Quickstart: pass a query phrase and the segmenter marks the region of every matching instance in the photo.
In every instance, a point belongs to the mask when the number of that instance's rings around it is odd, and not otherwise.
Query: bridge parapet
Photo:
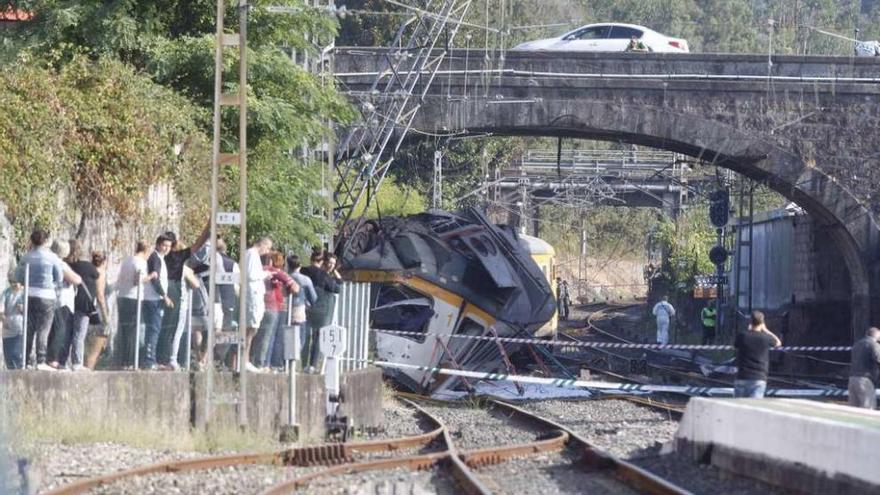
[[[768,55],[750,54],[696,53],[681,54],[663,53],[601,53],[579,52],[527,52],[509,51],[504,53],[504,59],[502,64],[498,52],[479,49],[452,49],[440,67],[441,71],[468,71],[476,75],[485,68],[541,72],[593,74],[666,75],[702,75],[766,77],[768,73]],[[772,57],[771,75],[778,77],[789,77],[867,78],[880,79],[880,60],[876,57],[814,56],[776,55]],[[374,73],[387,65],[382,62],[390,50],[382,47],[338,47],[335,51],[334,69],[337,74]]]

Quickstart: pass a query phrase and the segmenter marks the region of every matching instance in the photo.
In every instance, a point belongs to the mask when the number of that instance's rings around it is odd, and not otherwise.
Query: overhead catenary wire
[[[408,10],[422,16],[439,20],[444,19],[440,15],[423,9],[394,0],[382,0],[385,2]],[[459,20],[450,19],[447,23],[451,25],[464,26],[480,29],[484,29],[490,32],[498,32],[495,29],[486,27],[480,25]]]

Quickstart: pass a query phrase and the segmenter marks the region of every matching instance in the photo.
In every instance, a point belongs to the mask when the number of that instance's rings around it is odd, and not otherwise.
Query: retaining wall
[[[78,373],[27,371],[2,371],[0,375],[0,388],[3,394],[2,401],[14,411],[50,420],[61,417],[84,418],[110,426],[119,424],[186,435],[193,426],[204,426],[205,388],[205,373],[143,372],[109,372]],[[287,376],[280,374],[248,374],[248,428],[256,434],[277,437],[287,418]],[[382,375],[379,368],[370,368],[344,374],[344,411],[351,416],[355,427],[377,427],[381,422]],[[323,376],[300,374],[297,378],[297,420],[300,426],[300,438],[305,441],[319,441],[325,437],[325,393]],[[212,425],[219,429],[236,427],[238,423],[236,405],[215,403],[212,412]],[[215,390],[217,394],[234,392],[237,377],[230,373],[216,373]]]

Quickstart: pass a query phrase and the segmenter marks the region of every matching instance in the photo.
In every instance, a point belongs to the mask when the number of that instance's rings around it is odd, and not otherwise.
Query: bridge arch
[[[598,100],[537,100],[488,102],[482,99],[452,101],[441,97],[423,106],[413,127],[440,132],[459,131],[472,134],[515,135],[566,137],[632,143],[682,153],[734,171],[754,180],[766,183],[772,189],[801,206],[817,224],[826,230],[849,271],[851,292],[851,318],[853,335],[860,335],[868,325],[871,315],[871,296],[870,255],[877,243],[879,230],[871,212],[845,187],[820,169],[820,165],[780,146],[773,136],[744,131],[731,124],[692,113],[680,113],[672,108]]]

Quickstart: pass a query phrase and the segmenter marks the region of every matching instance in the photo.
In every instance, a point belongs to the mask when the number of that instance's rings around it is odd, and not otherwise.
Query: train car
[[[556,279],[555,250],[551,244],[539,238],[527,235],[519,234],[519,244],[530,256],[538,266],[547,280],[550,286],[555,300],[558,295],[556,293]],[[555,338],[557,333],[558,325],[558,312],[555,308],[552,318],[535,333],[535,337],[544,337]]]
[[[375,329],[377,358],[385,361],[429,367],[442,367],[491,372],[503,370],[502,357],[496,342],[462,337],[473,336],[533,337],[546,329],[555,314],[555,300],[552,289],[552,248],[539,239],[520,237],[512,228],[491,224],[476,208],[455,214],[436,211],[405,217],[391,217],[363,222],[350,231],[346,228],[341,242],[344,276],[352,280],[372,283],[371,327]],[[419,392],[434,392],[454,387],[460,382],[457,378],[416,369],[389,368],[385,370],[406,387]],[[545,261],[546,273],[536,262],[536,258]],[[508,344],[508,352],[516,350]]]

